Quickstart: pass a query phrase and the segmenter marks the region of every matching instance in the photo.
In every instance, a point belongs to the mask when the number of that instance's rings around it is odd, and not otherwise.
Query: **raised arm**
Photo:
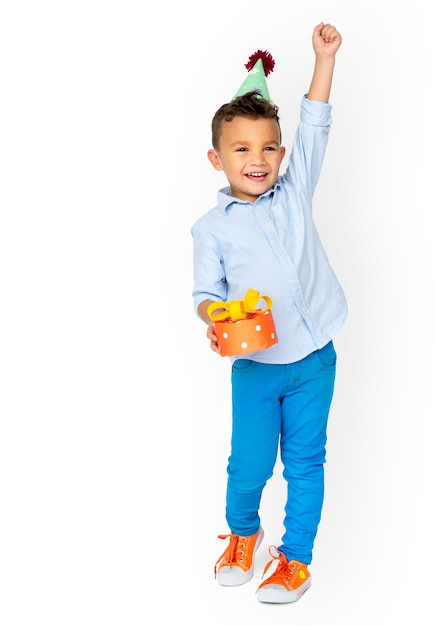
[[[314,28],[312,38],[312,42],[315,54],[315,64],[311,84],[307,96],[308,99],[320,101],[327,103],[329,100],[335,63],[335,56],[341,44],[342,40],[341,35],[333,25],[321,23]]]

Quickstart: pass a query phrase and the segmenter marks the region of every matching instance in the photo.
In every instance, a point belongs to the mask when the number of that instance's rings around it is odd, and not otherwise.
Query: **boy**
[[[348,316],[345,295],[329,263],[312,218],[312,199],[319,176],[327,144],[331,120],[330,94],[336,54],[341,44],[341,35],[333,25],[321,23],[314,28],[312,39],[315,61],[311,85],[301,104],[301,116],[287,170],[281,177],[278,170],[284,157],[277,106],[270,102],[264,79],[259,89],[238,92],[231,102],[220,107],[212,120],[212,146],[207,155],[214,169],[225,173],[230,186],[219,191],[217,206],[197,220],[192,229],[194,249],[194,305],[199,316],[207,325],[207,336],[214,352],[220,352],[212,321],[206,311],[213,302],[239,300],[252,287],[271,297],[278,342],[267,349],[239,357],[231,357],[232,411],[231,451],[228,461],[226,518],[231,533],[219,537],[230,541],[215,567],[218,583],[229,586],[242,584],[253,578],[254,556],[264,535],[259,516],[260,499],[266,482],[272,475],[279,447],[288,489],[281,547],[269,549],[272,559],[265,567],[268,576],[258,587],[257,599],[262,602],[283,603],[295,601],[310,587],[311,577],[308,569],[323,505],[325,452],[327,421],[334,390],[336,356],[332,340]]]

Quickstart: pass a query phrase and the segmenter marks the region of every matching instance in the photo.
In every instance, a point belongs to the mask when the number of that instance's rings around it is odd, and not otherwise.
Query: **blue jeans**
[[[306,564],[311,563],[313,545],[321,515],[324,495],[324,471],[327,422],[334,389],[336,365],[336,353],[331,340],[326,346],[295,363],[279,365],[264,364],[245,359],[237,359],[232,365],[232,402],[233,408],[231,452],[228,462],[226,517],[231,532],[240,535],[250,535],[256,533],[260,524],[259,509],[262,492],[268,479],[272,476],[277,457],[279,447],[287,489],[284,523],[285,533],[278,549],[286,554],[288,559],[296,559]]]

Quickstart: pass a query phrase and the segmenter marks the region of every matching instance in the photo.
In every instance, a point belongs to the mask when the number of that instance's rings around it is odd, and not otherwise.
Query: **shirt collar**
[[[231,194],[230,188],[229,186],[222,188],[218,191],[218,202],[217,207],[222,213],[227,214],[230,208],[234,205],[252,205],[253,203],[235,198]],[[277,190],[280,185],[279,178],[278,181],[268,190],[258,198],[256,202],[263,198],[265,198],[269,196]]]

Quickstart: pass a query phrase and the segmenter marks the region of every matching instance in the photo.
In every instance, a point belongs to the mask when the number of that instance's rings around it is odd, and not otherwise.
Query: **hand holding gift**
[[[278,342],[271,309],[272,301],[269,296],[260,295],[258,291],[249,288],[242,300],[233,300],[229,302],[215,302],[209,305],[207,312],[214,323],[214,329],[222,356],[237,356],[265,349]],[[262,299],[266,305],[263,309],[255,308]]]

